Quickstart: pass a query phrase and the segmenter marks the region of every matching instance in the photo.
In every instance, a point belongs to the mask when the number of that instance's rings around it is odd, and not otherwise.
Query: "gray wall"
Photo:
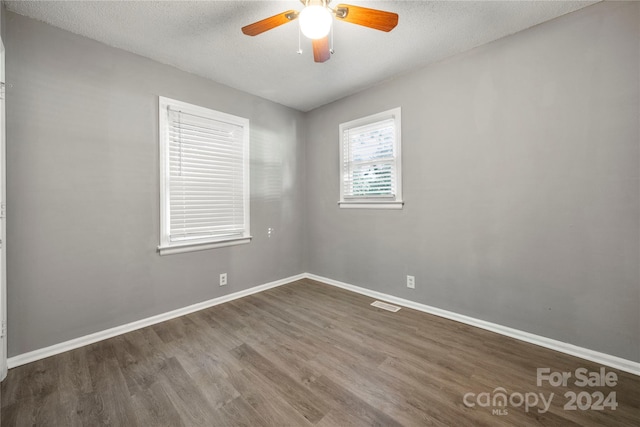
[[[8,287],[9,357],[29,351],[302,272],[303,260],[301,217],[304,211],[304,171],[303,114],[178,70],[8,12],[7,16],[8,142]],[[254,238],[252,244],[163,257],[155,253],[159,240],[158,94],[249,118],[251,123],[251,228]],[[218,275],[227,271],[230,284],[225,288],[218,287]],[[274,236],[267,239],[267,227],[275,228]]]
[[[640,306],[639,67],[640,5],[636,3],[600,3],[388,82],[309,113],[307,147],[308,271],[316,274],[640,362]],[[338,127],[339,123],[398,106],[402,107],[404,209],[400,211],[339,210]],[[405,275],[416,275],[416,290],[406,289]]]

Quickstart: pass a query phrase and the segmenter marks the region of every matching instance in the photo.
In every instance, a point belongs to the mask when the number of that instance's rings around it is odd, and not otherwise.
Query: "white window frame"
[[[340,199],[338,203],[340,208],[390,209],[402,209],[404,204],[402,196],[402,180],[401,135],[401,108],[397,107],[386,111],[340,124],[339,126],[340,152]],[[344,131],[382,121],[392,119],[395,121],[394,157],[395,179],[395,196],[353,196],[345,195],[344,189],[345,173],[345,162],[348,162],[344,157],[344,145],[346,142],[344,139]]]
[[[159,101],[159,128],[160,174],[160,244],[158,248],[160,255],[165,255],[203,250],[249,243],[251,239],[250,230],[250,206],[249,169],[250,165],[249,156],[250,134],[249,119],[244,118],[160,96]],[[170,212],[169,157],[168,153],[169,147],[169,139],[168,135],[169,123],[168,112],[169,108],[204,117],[236,125],[243,127],[243,193],[244,221],[245,225],[243,236],[226,239],[215,238],[201,239],[190,241],[170,241]]]

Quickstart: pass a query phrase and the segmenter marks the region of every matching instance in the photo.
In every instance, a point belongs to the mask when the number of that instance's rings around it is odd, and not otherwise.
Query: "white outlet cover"
[[[407,279],[407,287],[413,289],[415,289],[415,276],[409,276],[408,274]]]

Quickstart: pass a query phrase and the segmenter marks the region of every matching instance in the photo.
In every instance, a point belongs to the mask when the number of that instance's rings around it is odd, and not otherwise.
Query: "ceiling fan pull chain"
[[[298,25],[299,30],[298,33],[298,48],[297,52],[298,54],[302,54],[301,43],[301,30],[299,26]]]
[[[333,25],[332,25],[330,30],[331,38],[330,50],[330,54],[334,54],[334,50],[333,45],[334,47],[333,29]]]

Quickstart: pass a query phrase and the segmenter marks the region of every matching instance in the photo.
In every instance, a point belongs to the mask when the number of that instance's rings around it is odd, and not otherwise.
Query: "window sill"
[[[386,201],[364,201],[356,202],[346,201],[338,202],[340,208],[359,209],[402,209],[405,202],[399,201],[392,201],[394,202]]]
[[[214,242],[195,243],[193,242],[181,244],[176,244],[169,246],[159,246],[158,249],[160,255],[167,255],[190,252],[199,251],[223,247],[245,244],[250,243],[252,237],[251,236],[230,240]]]

